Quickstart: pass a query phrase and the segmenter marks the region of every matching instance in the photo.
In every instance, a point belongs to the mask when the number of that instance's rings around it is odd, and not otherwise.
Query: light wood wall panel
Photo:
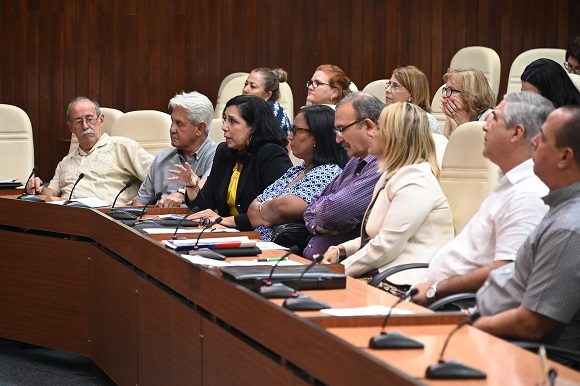
[[[56,164],[67,152],[70,135],[64,123],[64,112],[68,101],[79,94],[100,100],[102,105],[122,110],[153,109],[166,111],[168,100],[177,92],[196,89],[215,101],[221,79],[229,73],[248,70],[260,66],[281,66],[287,69],[297,108],[302,105],[306,95],[305,83],[319,64],[334,63],[343,68],[359,88],[376,79],[388,77],[393,69],[399,64],[416,64],[430,79],[432,93],[436,90],[453,54],[462,47],[473,45],[488,46],[497,51],[502,60],[501,93],[505,90],[507,74],[512,60],[523,50],[541,47],[565,48],[572,37],[580,33],[580,1],[570,0],[242,0],[0,0],[0,102],[17,105],[28,113],[33,124],[36,162],[44,179],[51,178]]]

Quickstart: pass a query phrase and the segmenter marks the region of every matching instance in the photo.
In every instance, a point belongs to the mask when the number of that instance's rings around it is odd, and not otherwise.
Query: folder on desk
[[[305,274],[300,285],[300,290],[331,289],[344,289],[346,286],[346,277],[344,274],[335,272],[321,265],[316,265]],[[221,270],[224,278],[235,282],[243,286],[255,291],[264,284],[270,273],[272,267],[266,266],[251,266],[245,267],[222,267]],[[299,278],[304,271],[304,266],[277,266],[271,278],[274,283],[282,283],[290,287],[294,288],[298,283]]]
[[[167,247],[178,250],[189,250],[196,247],[200,248],[219,249],[246,248],[252,248],[256,247],[256,240],[251,240],[246,236],[241,236],[238,237],[203,238],[199,239],[195,238],[182,240],[180,239],[176,239],[164,240],[163,242]]]

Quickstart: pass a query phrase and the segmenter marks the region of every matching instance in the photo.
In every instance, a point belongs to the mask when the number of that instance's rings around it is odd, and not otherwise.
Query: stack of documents
[[[201,248],[218,249],[241,248],[251,248],[256,247],[256,240],[251,240],[246,236],[237,236],[235,237],[203,238],[198,240],[197,238],[187,239],[183,240],[179,239],[173,240],[164,240],[163,242],[167,247],[178,250],[183,249]]]

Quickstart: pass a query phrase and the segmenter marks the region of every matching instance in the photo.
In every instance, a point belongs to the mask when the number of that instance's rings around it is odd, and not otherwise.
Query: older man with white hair
[[[177,165],[182,165],[186,162],[190,164],[193,173],[202,178],[201,185],[208,176],[211,170],[217,145],[208,137],[208,133],[214,110],[211,102],[204,94],[194,91],[194,92],[177,94],[169,101],[169,107],[172,111],[170,132],[172,148],[167,149],[156,156],[146,179],[141,186],[133,204],[145,204],[158,193],[163,193],[158,205],[165,207],[176,207],[185,202],[185,186],[176,179],[171,178],[169,171]]]

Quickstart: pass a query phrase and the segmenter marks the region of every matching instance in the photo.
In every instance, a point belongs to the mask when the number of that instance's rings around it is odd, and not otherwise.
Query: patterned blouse
[[[287,185],[294,180],[298,174],[305,170],[305,164],[289,168],[285,174],[265,189],[264,192],[257,197],[258,201],[262,202],[286,195],[294,195],[302,199],[309,204],[313,196],[321,192],[337,175],[341,173],[342,169],[336,164],[326,164],[318,166],[309,171],[304,177],[291,187]],[[260,233],[260,239],[267,241],[271,240],[273,229],[269,227],[260,226],[255,229]]]
[[[289,134],[292,128],[292,125],[285,111],[282,107],[277,101],[266,101],[271,108],[276,119],[284,133]]]

